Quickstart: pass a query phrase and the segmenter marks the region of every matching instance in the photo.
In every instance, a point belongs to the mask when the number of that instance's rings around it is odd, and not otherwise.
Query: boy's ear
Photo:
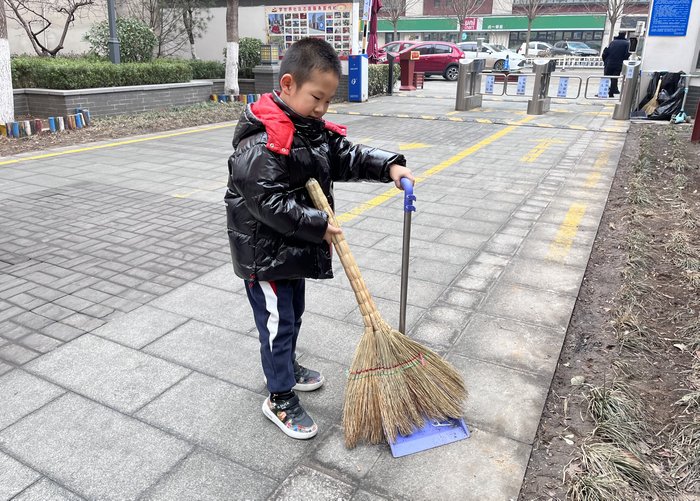
[[[280,88],[283,93],[288,95],[291,94],[292,89],[295,84],[294,79],[291,74],[287,73],[281,77],[280,82]]]

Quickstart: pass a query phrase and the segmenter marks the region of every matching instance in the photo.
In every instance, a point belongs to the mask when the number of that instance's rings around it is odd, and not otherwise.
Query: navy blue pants
[[[296,343],[302,321],[302,316],[305,306],[305,280],[282,280],[271,282],[255,282],[245,281],[248,298],[252,307],[261,345],[260,349],[263,370],[267,380],[267,388],[270,393],[281,393],[291,390],[296,383],[293,370]]]

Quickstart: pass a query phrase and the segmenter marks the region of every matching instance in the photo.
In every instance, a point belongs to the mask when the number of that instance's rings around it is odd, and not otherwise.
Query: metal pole
[[[389,65],[389,75],[387,93],[388,95],[392,95],[394,82],[393,81],[393,77],[394,63],[395,59],[393,55],[391,53],[387,52],[387,58]]]
[[[404,213],[403,240],[402,262],[401,275],[400,317],[399,318],[399,331],[404,334],[406,333],[405,325],[406,319],[408,280],[409,257],[410,249],[411,218],[412,213],[409,211]]]
[[[110,36],[109,34],[108,44],[110,61],[114,64],[120,64],[120,56],[119,43],[116,31],[116,17],[114,4],[114,0],[107,0],[108,8],[108,17]]]

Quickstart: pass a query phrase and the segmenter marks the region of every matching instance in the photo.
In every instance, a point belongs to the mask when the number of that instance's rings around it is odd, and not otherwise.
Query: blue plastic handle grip
[[[407,212],[415,211],[416,209],[413,203],[416,199],[415,195],[413,193],[414,188],[411,180],[404,177],[400,181],[402,187],[404,191],[404,211]]]

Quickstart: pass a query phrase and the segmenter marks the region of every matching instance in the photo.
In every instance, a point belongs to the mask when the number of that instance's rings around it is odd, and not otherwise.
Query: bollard
[[[482,59],[464,59],[459,61],[459,66],[457,92],[455,104],[455,110],[460,111],[465,111],[481,107],[483,97],[480,92],[481,86],[481,75],[486,61]]]
[[[48,121],[49,123],[49,128],[52,133],[56,131],[56,122],[54,117],[49,117]]]
[[[64,131],[65,129],[65,122],[63,117],[57,117],[58,123],[58,130],[60,131]]]
[[[550,99],[548,96],[548,91],[551,75],[556,70],[556,60],[538,60],[533,62],[533,69],[535,73],[533,94],[533,98],[528,101],[527,115],[541,115],[549,111],[550,107]]]
[[[388,79],[387,94],[392,95],[394,83],[394,79],[393,75],[394,67],[395,56],[389,52],[387,52],[387,60],[389,65],[388,74]]]
[[[620,102],[615,105],[612,118],[616,120],[629,120],[632,108],[637,104],[633,102],[639,78],[639,70],[642,64],[639,59],[634,61],[623,61],[622,75],[624,76],[624,81],[620,89],[621,91]]]

